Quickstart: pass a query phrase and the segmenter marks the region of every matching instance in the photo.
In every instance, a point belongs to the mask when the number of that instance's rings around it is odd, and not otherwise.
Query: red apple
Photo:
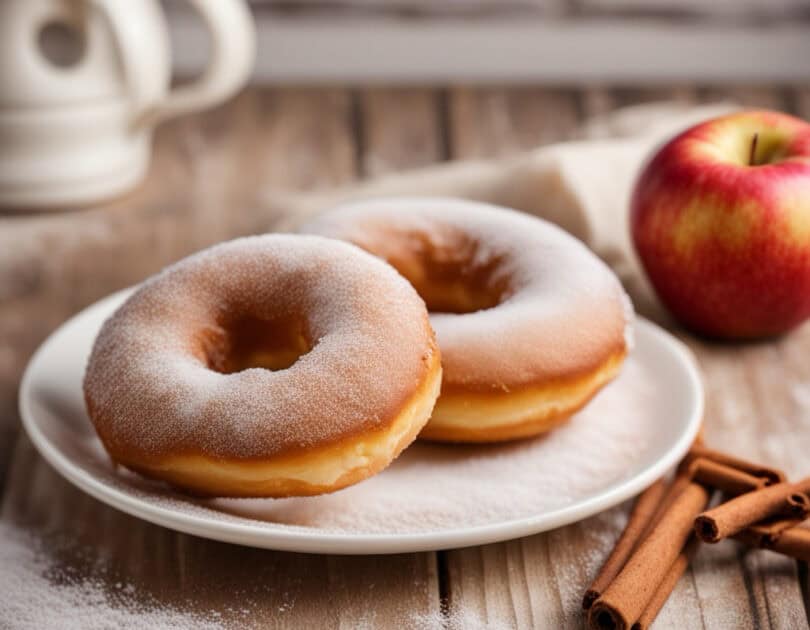
[[[729,339],[750,339],[776,335],[794,327],[810,316],[810,124],[791,116],[771,111],[746,111],[728,115],[694,126],[665,144],[645,167],[636,184],[631,203],[631,226],[633,241],[645,269],[662,302],[686,326],[702,334]]]

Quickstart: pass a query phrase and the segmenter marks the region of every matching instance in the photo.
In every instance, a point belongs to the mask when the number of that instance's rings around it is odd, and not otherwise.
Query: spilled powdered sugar
[[[220,630],[224,625],[194,613],[168,607],[163,603],[145,601],[132,585],[108,580],[106,576],[98,572],[80,576],[55,559],[54,548],[59,542],[43,539],[7,523],[0,523],[0,628],[12,630],[40,630],[52,628],[63,630],[108,630],[122,628],[129,630]]]
[[[490,614],[482,615],[479,611],[466,608],[454,610],[447,614],[438,611],[431,613],[413,615],[409,621],[409,627],[413,630],[514,630],[515,626],[514,619],[510,617],[502,619],[495,618]]]

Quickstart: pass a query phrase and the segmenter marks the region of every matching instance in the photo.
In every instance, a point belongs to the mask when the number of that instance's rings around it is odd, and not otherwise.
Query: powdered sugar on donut
[[[575,238],[550,223],[512,210],[464,200],[435,198],[371,199],[335,208],[303,227],[303,231],[344,239],[392,262],[405,250],[430,251],[430,256],[452,256],[461,249],[466,267],[490,269],[487,285],[507,287],[496,306],[467,313],[431,313],[431,318],[442,352],[445,385],[509,388],[536,385],[538,381],[577,376],[596,369],[610,357],[630,348],[631,338],[632,307],[617,278],[607,266]]]
[[[246,517],[343,533],[413,533],[481,526],[540,514],[562,508],[620,478],[626,473],[628,464],[642,452],[653,438],[656,389],[651,379],[631,358],[621,376],[570,422],[544,437],[496,445],[444,445],[416,442],[394,464],[380,474],[346,490],[316,498],[296,498],[267,501],[221,499],[211,503],[220,509]]]
[[[148,281],[105,323],[95,343],[86,374],[85,393],[98,431],[107,444],[124,444],[143,456],[188,453],[230,458],[255,458],[332,443],[361,432],[385,427],[423,381],[433,342],[423,303],[408,283],[390,267],[352,245],[314,236],[268,235],[235,240],[210,248],[174,265]],[[199,352],[199,336],[233,313],[264,319],[292,316],[305,318],[315,346],[287,369],[276,371],[254,368],[226,375],[210,369]]]
[[[409,534],[446,531],[488,525],[535,516],[573,504],[621,480],[649,459],[652,445],[659,441],[659,405],[671,395],[670,384],[650,370],[649,359],[642,362],[631,354],[621,375],[568,423],[545,436],[503,444],[472,446],[415,443],[382,473],[339,492],[319,496],[282,499],[225,499],[197,500],[174,492],[164,485],[121,470],[113,472],[94,436],[88,434],[87,454],[77,460],[108,485],[151,504],[210,521],[260,525],[271,531],[292,531],[340,534]]]

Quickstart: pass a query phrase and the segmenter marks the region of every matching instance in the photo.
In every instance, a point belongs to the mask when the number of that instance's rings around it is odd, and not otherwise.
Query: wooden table
[[[630,103],[662,98],[702,101],[724,98],[810,115],[810,89],[779,86],[714,89],[677,86],[657,89],[448,88],[444,89],[249,89],[225,107],[165,125],[158,134],[152,169],[146,184],[128,197],[100,207],[53,216],[0,216],[0,464],[3,493],[2,520],[69,540],[77,553],[62,554],[58,562],[81,575],[84,571],[111,583],[124,578],[144,600],[195,611],[232,627],[448,628],[564,628],[581,626],[580,597],[598,567],[607,541],[616,537],[627,512],[627,504],[581,523],[524,539],[469,549],[380,557],[333,557],[254,550],[178,534],[123,515],[77,491],[48,468],[18,428],[16,393],[21,371],[36,345],[67,316],[114,290],[136,282],[174,260],[211,243],[239,235],[270,230],[279,217],[262,205],[256,193],[262,187],[311,189],[447,159],[500,155],[569,137],[584,117]],[[810,327],[806,326],[778,341],[741,346],[709,344],[678,332],[698,355],[708,393],[707,442],[745,456],[783,465],[793,475],[810,473]],[[749,552],[730,542],[702,549],[656,623],[656,628],[808,628],[807,567],[767,552]]]

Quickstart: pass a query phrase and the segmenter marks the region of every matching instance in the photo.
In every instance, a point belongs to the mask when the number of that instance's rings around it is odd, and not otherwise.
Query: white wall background
[[[586,82],[670,83],[676,81],[698,81],[718,84],[746,82],[789,82],[810,80],[810,0],[254,0],[251,4],[257,24],[260,48],[255,71],[257,81],[272,83],[353,82],[374,83],[521,82],[571,84]],[[182,0],[168,1],[178,70],[190,74],[202,65],[207,51],[207,34]]]

